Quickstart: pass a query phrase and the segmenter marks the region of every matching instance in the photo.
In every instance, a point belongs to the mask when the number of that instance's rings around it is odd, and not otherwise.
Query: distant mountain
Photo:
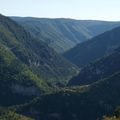
[[[72,48],[77,45],[77,44],[85,41],[99,34],[116,27],[119,26],[120,26],[120,22],[110,22],[98,21],[82,20],[64,19],[55,19],[39,18],[21,17],[10,17],[14,20],[23,26],[26,30],[30,32],[32,36],[36,37],[40,40],[44,41],[46,43],[56,51],[60,53],[62,53]]]
[[[95,119],[100,118],[104,115],[108,115],[112,114],[115,109],[119,104],[120,106],[120,78],[120,73],[117,73],[106,79],[104,79],[89,86],[76,87],[72,88],[67,88],[62,91],[58,93],[44,96],[38,99],[34,99],[34,100],[27,104],[22,106],[23,107],[18,107],[19,112],[25,115],[30,116],[36,119],[49,120],[97,120]]]
[[[91,62],[97,60],[95,59],[99,59],[104,56],[109,54],[110,53],[119,46],[120,46],[120,27],[119,27],[117,28],[116,28],[112,30],[106,32],[93,38],[88,41],[82,43],[78,45],[69,51],[64,54],[65,57],[73,63],[80,67],[82,67],[87,64]]]

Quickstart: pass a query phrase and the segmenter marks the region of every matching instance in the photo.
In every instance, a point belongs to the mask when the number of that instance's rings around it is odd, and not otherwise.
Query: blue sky
[[[83,19],[101,20],[116,21],[120,21],[120,0],[0,0],[0,13],[9,16],[28,16],[39,17],[58,18],[66,18]]]

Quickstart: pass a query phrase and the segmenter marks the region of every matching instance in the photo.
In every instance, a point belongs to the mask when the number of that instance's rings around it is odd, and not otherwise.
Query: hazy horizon
[[[9,17],[13,17],[26,18],[34,18],[38,19],[36,18],[40,19],[38,18],[43,19],[71,19],[76,20],[80,21],[78,20],[85,21],[97,21],[110,22],[120,22],[120,20],[109,20],[95,19],[83,19],[75,18],[71,18],[67,17],[69,18],[65,17],[41,17],[37,16],[39,17],[35,16],[9,16],[2,14],[3,15]]]
[[[3,1],[1,0],[0,9],[0,13],[6,16],[14,16],[27,17],[46,18],[66,18],[80,20],[92,20],[111,21],[120,21],[120,17],[119,13],[120,9],[120,1],[118,0],[90,0],[67,0],[38,0],[40,1],[34,0],[25,0],[27,1],[21,0],[22,1],[14,0],[10,1],[6,0]]]

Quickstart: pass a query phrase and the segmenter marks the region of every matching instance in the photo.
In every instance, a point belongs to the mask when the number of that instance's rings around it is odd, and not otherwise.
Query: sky
[[[12,16],[33,17],[57,18],[70,18],[83,20],[87,19],[92,20],[97,20],[116,21],[120,21],[120,0],[0,0],[0,13],[7,16]]]

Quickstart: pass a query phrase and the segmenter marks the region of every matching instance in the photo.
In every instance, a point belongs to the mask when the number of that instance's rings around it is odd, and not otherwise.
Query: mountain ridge
[[[36,37],[40,40],[44,41],[46,43],[56,51],[59,53],[63,53],[68,50],[72,48],[77,45],[77,44],[85,41],[99,34],[116,27],[119,26],[120,26],[120,22],[112,22],[96,21],[92,21],[84,20],[86,21],[81,20],[67,19],[53,19],[41,18],[23,17],[10,17],[14,20],[20,24],[35,37]]]
[[[90,40],[77,45],[77,46],[72,49],[69,51],[65,53],[64,52],[64,56],[79,67],[83,67],[85,65],[89,64],[91,62],[101,58],[101,57],[105,57],[104,56],[109,54],[120,45],[120,37],[119,35],[120,27],[116,27],[118,28],[115,28],[111,30],[97,36],[91,39]]]

